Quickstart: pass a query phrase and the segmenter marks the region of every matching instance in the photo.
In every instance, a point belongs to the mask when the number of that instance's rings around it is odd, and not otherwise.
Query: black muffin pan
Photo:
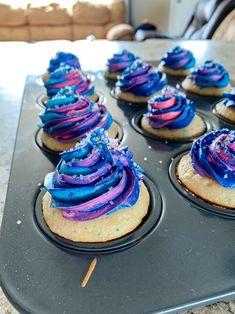
[[[134,155],[134,159],[143,169],[146,175],[145,182],[150,192],[151,202],[148,214],[140,226],[131,233],[119,239],[105,243],[74,243],[51,233],[44,221],[42,216],[41,199],[44,193],[43,182],[45,175],[54,169],[59,160],[59,155],[46,150],[40,146],[37,127],[39,108],[35,102],[45,91],[37,76],[28,76],[22,102],[22,106],[2,224],[0,243],[0,273],[1,285],[8,298],[21,313],[47,313],[51,314],[104,313],[122,314],[139,313],[177,313],[190,308],[235,296],[235,268],[234,248],[235,224],[233,212],[221,209],[217,212],[214,206],[190,198],[187,191],[182,191],[174,171],[180,155],[190,149],[191,141],[172,142],[147,136],[139,129],[138,120],[147,106],[116,100],[110,93],[110,85],[100,73],[94,73],[96,88],[106,97],[106,105],[121,129],[120,146],[128,145]],[[221,98],[202,97],[188,94],[194,99],[198,111],[205,120],[207,131],[226,127],[231,129],[232,125],[219,118],[213,112],[214,105]],[[86,287],[81,289],[81,283],[94,256],[97,256],[97,265]],[[180,83],[174,80],[173,85]]]

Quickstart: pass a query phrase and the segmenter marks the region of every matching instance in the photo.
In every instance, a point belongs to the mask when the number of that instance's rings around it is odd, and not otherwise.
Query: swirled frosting
[[[191,158],[193,167],[199,175],[208,177],[214,179],[225,188],[235,188],[235,131],[233,130],[224,129],[222,130],[215,131],[205,135],[194,141],[190,151]]]
[[[167,84],[166,75],[160,72],[154,67],[146,63],[139,59],[137,59],[131,66],[124,70],[123,74],[119,77],[117,82],[116,87],[120,88],[121,92],[130,92],[137,96],[150,96],[156,92],[160,90]]]
[[[46,109],[39,114],[41,121],[40,127],[43,127],[43,130],[59,141],[64,143],[77,140],[82,138],[89,132],[97,127],[101,127],[108,131],[112,123],[112,117],[104,105],[97,103],[92,103],[94,102],[86,97],[74,93],[70,88],[66,88],[60,91],[56,96],[46,102]]]
[[[139,58],[132,53],[126,50],[121,51],[123,52],[115,53],[112,58],[108,59],[107,66],[108,70],[110,73],[117,72],[122,72],[134,62],[134,61]]]
[[[85,221],[94,219],[106,214],[110,214],[123,208],[133,206],[138,199],[140,191],[140,184],[143,178],[142,170],[132,159],[132,154],[127,147],[120,149],[117,148],[117,141],[109,139],[103,129],[98,128],[91,133],[82,142],[78,143],[74,149],[60,154],[61,160],[53,173],[49,173],[45,178],[44,185],[47,190],[52,196],[52,207],[61,209],[63,217],[70,220]]]
[[[219,88],[223,88],[227,86],[230,82],[230,78],[228,73],[226,69],[221,65],[212,61],[213,60],[209,60],[204,63],[201,67],[192,72],[189,76],[189,77],[194,83],[196,85],[202,88],[208,88],[212,87]]]
[[[50,73],[53,72],[61,66],[62,64],[71,66],[78,69],[81,69],[80,63],[78,57],[71,53],[61,52],[63,51],[58,51],[55,56],[55,57],[50,60],[48,70]]]
[[[60,89],[68,86],[72,88],[76,92],[82,94],[80,95],[90,96],[94,94],[94,87],[89,79],[88,79],[82,74],[80,70],[72,67],[68,65],[64,65],[52,72],[49,78],[44,84],[45,88],[46,88],[48,97],[52,97],[58,93]]]
[[[174,90],[166,90],[162,96],[157,96],[149,100],[148,105],[148,109],[147,116],[149,123],[152,128],[159,129],[165,127],[173,129],[183,128],[190,124],[193,119],[195,115],[195,106],[191,100],[187,99],[185,95],[181,94]]]
[[[232,107],[235,111],[235,88],[234,88],[229,92],[231,93],[224,93],[223,96],[224,94],[224,99],[223,104],[227,107]]]
[[[185,49],[181,47],[177,46],[172,50],[167,52],[165,56],[161,59],[162,64],[166,67],[175,70],[185,70],[193,68],[195,65],[195,59],[191,51]]]

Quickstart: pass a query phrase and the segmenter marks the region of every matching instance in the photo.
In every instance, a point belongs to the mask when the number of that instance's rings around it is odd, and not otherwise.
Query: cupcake
[[[228,120],[233,123],[235,123],[235,88],[233,88],[230,93],[224,93],[224,100],[220,102],[217,104],[215,109],[218,114],[222,117]]]
[[[224,129],[209,133],[194,141],[189,154],[183,156],[179,163],[177,171],[180,182],[191,192],[202,199],[214,205],[221,206],[226,208],[235,209],[235,130]]]
[[[165,56],[162,58],[158,68],[159,70],[160,71],[165,73],[169,75],[178,76],[185,76],[189,74],[191,69],[195,66],[195,59],[191,51],[185,49],[181,47],[177,46],[172,50],[167,52]]]
[[[142,61],[143,60],[138,59],[129,67],[124,71],[122,75],[118,77],[118,80],[116,84],[115,93],[118,98],[125,101],[137,103],[141,103],[146,102],[152,97],[160,92],[166,86],[167,82],[165,74],[160,72],[153,66]]]
[[[213,96],[222,96],[224,92],[229,91],[231,88],[229,75],[226,69],[221,65],[210,60],[205,62],[202,66],[194,71],[188,76],[185,79],[182,83],[183,88],[187,91],[195,93],[200,95]]]
[[[75,68],[80,69],[81,69],[80,63],[78,57],[71,53],[61,52],[63,51],[58,51],[55,56],[55,57],[50,60],[48,68],[46,72],[43,76],[42,78],[44,82],[45,81],[49,79],[50,73],[54,72],[57,69],[63,64],[64,65],[69,65]]]
[[[77,142],[89,132],[98,127],[101,127],[108,131],[111,138],[116,138],[118,131],[117,127],[113,122],[112,117],[104,105],[94,102],[88,98],[75,93],[69,88],[65,88],[45,103],[46,109],[42,111],[39,115],[42,122],[38,125],[44,129],[41,136],[41,140],[44,146],[55,152],[60,152],[74,147]]]
[[[122,72],[134,62],[138,57],[126,50],[121,51],[123,52],[115,53],[112,58],[108,59],[107,66],[107,67],[104,73],[104,76],[109,79],[117,79],[118,76],[122,74]]]
[[[141,128],[146,132],[154,136],[166,139],[185,140],[194,138],[199,136],[204,133],[206,128],[205,123],[201,117],[196,114],[195,107],[191,100],[187,99],[185,95],[175,90],[171,89],[166,89],[161,96],[156,96],[148,101],[147,113],[142,117],[141,124]]]
[[[79,69],[74,68],[68,65],[63,65],[51,73],[50,77],[44,84],[45,87],[47,91],[47,96],[50,98],[54,96],[58,93],[61,88],[67,87],[71,87],[75,92],[88,97],[94,101],[98,101],[98,96],[94,89],[94,86],[89,79],[84,76]]]
[[[46,223],[52,232],[67,239],[77,242],[104,242],[121,237],[129,233],[139,226],[148,211],[150,200],[149,192],[143,182],[143,176],[142,171],[138,165],[132,160],[132,154],[127,147],[120,149],[117,146],[117,141],[109,139],[103,129],[98,128],[87,137],[77,144],[73,150],[67,151],[60,154],[61,159],[54,172],[48,174],[45,179],[44,185],[47,191],[43,198],[43,215]]]

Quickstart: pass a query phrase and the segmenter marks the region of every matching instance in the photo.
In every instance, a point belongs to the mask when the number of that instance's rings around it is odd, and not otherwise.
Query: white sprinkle
[[[228,174],[226,174],[222,177],[225,179],[229,178],[228,177]]]
[[[159,163],[162,164],[164,162],[161,160],[159,160]]]
[[[165,141],[165,144],[168,144],[168,141]]]
[[[17,223],[19,226],[21,224],[21,220],[17,220],[16,224]]]
[[[144,161],[147,161],[147,157],[144,157]]]
[[[153,147],[149,145],[148,147],[151,151],[152,148]]]
[[[114,203],[112,200],[108,202],[111,204],[112,206]]]

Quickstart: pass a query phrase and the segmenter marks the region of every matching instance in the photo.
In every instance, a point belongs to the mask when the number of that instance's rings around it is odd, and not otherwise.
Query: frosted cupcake
[[[233,123],[235,123],[235,88],[233,88],[230,93],[224,93],[224,100],[220,102],[217,104],[215,109],[218,114],[222,117],[228,120]]]
[[[185,140],[194,138],[199,136],[204,133],[206,128],[205,123],[201,117],[196,114],[195,107],[191,100],[187,99],[185,95],[176,91],[177,90],[169,89],[163,92],[162,96],[156,96],[148,101],[148,109],[147,113],[142,117],[141,124],[141,128],[146,132],[154,136],[166,139]]]
[[[94,131],[86,138],[82,142],[78,143],[74,149],[60,154],[61,160],[56,168],[55,172],[50,173],[45,177],[44,185],[47,191],[43,198],[43,214],[45,221],[52,232],[67,239],[77,242],[104,242],[121,237],[137,228],[141,223],[148,211],[150,200],[149,193],[143,182],[143,176],[142,171],[138,165],[132,160],[132,154],[127,147],[118,150],[117,141],[109,139],[103,129],[98,128]]]
[[[163,72],[169,75],[178,76],[185,76],[189,74],[191,69],[195,66],[195,59],[191,51],[185,49],[181,47],[177,46],[172,50],[167,52],[165,56],[161,59],[161,62],[158,67],[159,71]]]
[[[80,63],[78,57],[75,55],[74,54],[61,51],[58,51],[55,56],[50,60],[49,65],[46,72],[45,73],[42,78],[44,82],[45,81],[49,79],[50,74],[60,67],[62,65],[68,65],[78,69],[81,69]]]
[[[124,71],[122,75],[118,77],[115,89],[115,93],[118,98],[125,101],[137,103],[141,103],[146,102],[155,95],[160,93],[162,89],[166,86],[167,82],[165,74],[160,72],[154,67],[138,59],[129,67]]]
[[[96,102],[98,100],[98,96],[95,90],[94,86],[88,78],[84,76],[80,70],[72,67],[68,65],[63,65],[50,74],[50,78],[44,83],[47,93],[48,98],[55,96],[59,92],[61,88],[70,87],[74,90],[74,92],[78,93],[91,99]]]
[[[235,130],[222,129],[224,130],[215,131],[205,135],[194,141],[189,154],[183,156],[179,163],[177,173],[178,171],[178,178],[185,187],[195,195],[212,204],[232,209],[235,209]]]
[[[222,96],[224,92],[229,91],[231,88],[229,75],[226,69],[221,65],[210,60],[205,62],[202,66],[194,71],[188,76],[185,79],[182,83],[183,88],[188,91],[201,95],[212,96]]]
[[[43,128],[41,139],[44,146],[55,152],[60,152],[74,147],[76,143],[97,127],[101,127],[108,131],[111,138],[116,138],[118,131],[116,124],[113,123],[112,117],[104,105],[97,103],[93,103],[93,101],[85,97],[78,94],[74,94],[71,89],[67,88],[62,90],[55,96],[45,103],[46,109],[39,114],[41,121],[42,122],[38,125]]]
[[[139,58],[132,53],[127,50],[123,50],[122,52],[116,53],[111,57],[113,58],[108,59],[107,66],[107,67],[104,73],[104,76],[109,79],[117,79],[118,76],[121,75],[126,68],[132,65],[132,63]]]

